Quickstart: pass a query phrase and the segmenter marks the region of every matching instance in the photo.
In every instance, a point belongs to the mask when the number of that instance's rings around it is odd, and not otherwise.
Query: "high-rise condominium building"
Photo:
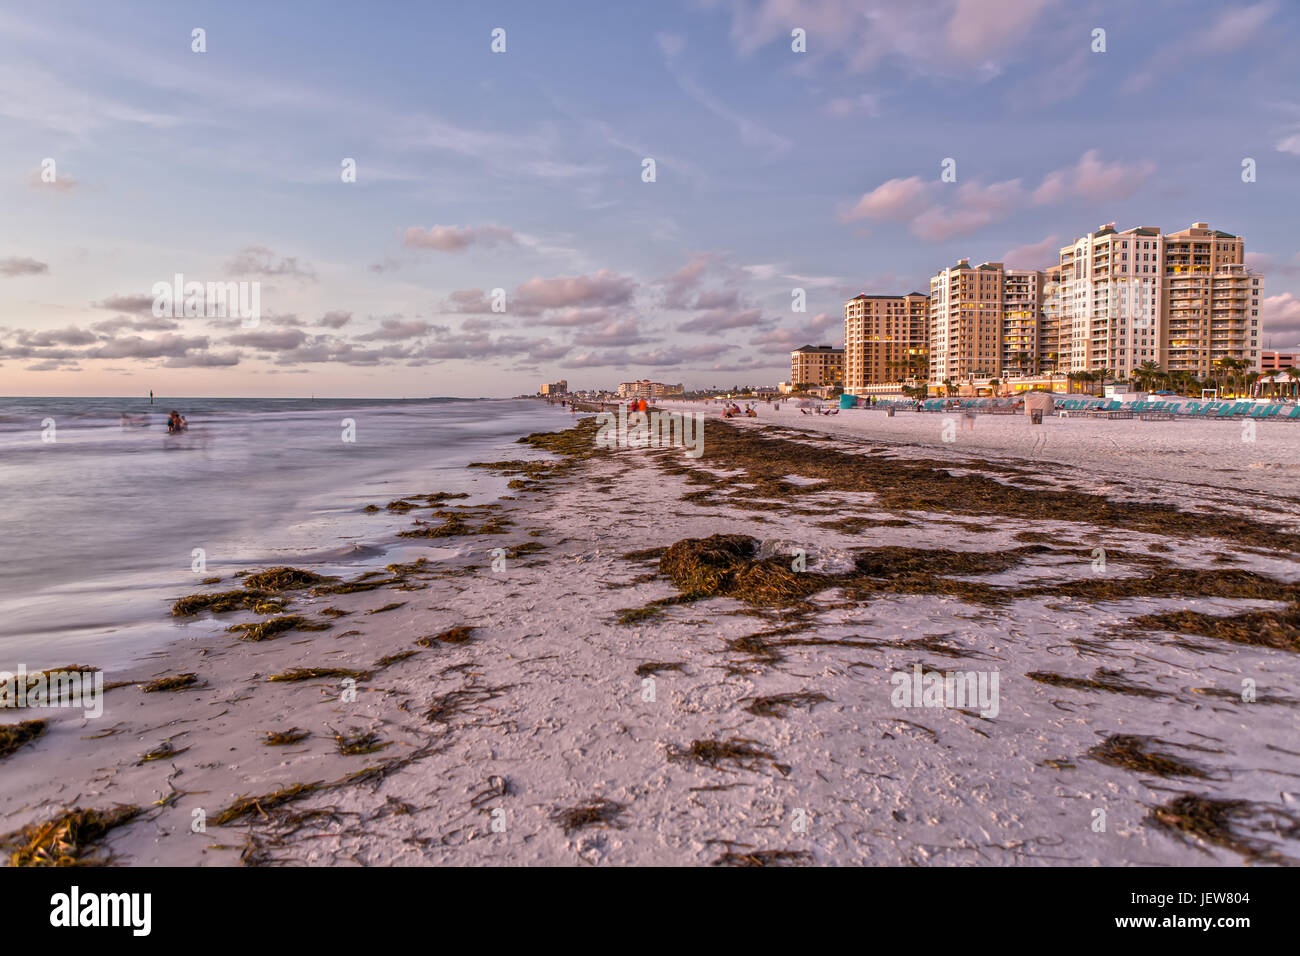
[[[1199,222],[1187,229],[1165,236],[1164,288],[1166,316],[1165,346],[1167,358],[1164,367],[1169,371],[1185,370],[1204,378],[1223,359],[1245,361],[1251,369],[1260,370],[1259,329],[1259,305],[1261,276],[1245,269],[1243,238],[1209,228],[1207,223]]]
[[[847,301],[844,307],[845,362],[844,385],[846,391],[852,393],[867,386],[901,382],[912,377],[924,379],[928,373],[929,297],[922,293],[914,292],[902,296],[859,295]]]
[[[1043,311],[1046,274],[1040,271],[1007,269],[1004,273],[1002,288],[1001,351],[998,375],[1025,377],[1038,372],[1041,366],[1040,339],[1043,333]]]
[[[824,345],[814,346],[806,345],[791,352],[791,382],[795,385],[820,386],[842,386],[844,382],[845,356],[845,349]]]
[[[1244,240],[1199,222],[1181,231],[1165,235],[1156,227],[1138,227],[1120,232],[1110,223],[1062,248],[1058,265],[1043,271],[1010,270],[995,262],[972,268],[966,259],[931,278],[930,384],[979,378],[1010,378],[1053,372],[1102,372],[1124,379],[1149,361],[1168,371],[1186,371],[1204,379],[1225,359],[1243,361],[1251,368],[1261,368],[1259,302],[1263,277],[1244,266]]]
[[[955,266],[944,269],[930,280],[930,380],[933,384],[999,375],[1005,271],[1001,263],[985,263],[972,269],[968,259],[961,259]]]
[[[1069,370],[1098,372],[1105,369],[1123,378],[1148,361],[1168,371],[1184,371],[1206,378],[1223,359],[1243,360],[1251,368],[1259,369],[1259,298],[1262,277],[1244,266],[1244,240],[1199,222],[1182,231],[1163,235],[1157,227],[1139,227],[1118,233],[1111,223],[1061,249],[1062,339],[1069,333]]]

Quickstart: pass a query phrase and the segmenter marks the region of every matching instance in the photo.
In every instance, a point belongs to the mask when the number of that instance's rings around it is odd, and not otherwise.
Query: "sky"
[[[990,0],[672,0],[633,2],[82,2],[0,3],[0,394],[383,397],[516,395],[563,377],[574,390],[646,377],[691,388],[787,380],[792,347],[842,343],[842,302],[853,295],[928,291],[928,277],[960,258],[1041,269],[1057,261],[1059,247],[1105,223],[1179,230],[1198,220],[1245,238],[1249,264],[1265,274],[1261,345],[1300,347],[1300,4],[1289,2]],[[180,274],[185,282],[233,282],[258,296],[257,322],[218,314],[157,313],[158,287]]]

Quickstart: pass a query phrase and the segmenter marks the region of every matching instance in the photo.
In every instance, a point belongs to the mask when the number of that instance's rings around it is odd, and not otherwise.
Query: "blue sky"
[[[386,396],[515,394],[560,377],[581,388],[643,377],[702,386],[786,379],[790,347],[842,340],[842,300],[854,294],[926,290],[930,274],[961,257],[1043,268],[1061,245],[1105,222],[1179,229],[1199,220],[1246,237],[1251,264],[1265,272],[1265,347],[1300,345],[1300,93],[1293,52],[1300,40],[1300,4],[1147,0],[1142,4],[1048,0],[668,0],[658,3],[82,3],[0,4],[0,393]],[[261,318],[254,330],[227,319],[153,317],[151,287],[179,272],[188,280],[260,282]],[[940,182],[943,159],[956,160],[957,182]],[[343,159],[356,159],[357,182],[341,181]],[[505,313],[490,311],[491,290],[505,289]],[[807,312],[792,312],[792,289],[806,290]],[[191,52],[193,29],[205,30],[206,53]],[[1255,159],[1256,182],[1242,182],[1242,159]],[[793,29],[806,31],[806,53],[791,50]],[[491,51],[493,29],[505,29],[505,53]],[[655,159],[656,181],[642,182],[644,159]],[[1105,53],[1091,50],[1096,28],[1105,29]],[[41,179],[45,159],[55,160],[55,182]]]

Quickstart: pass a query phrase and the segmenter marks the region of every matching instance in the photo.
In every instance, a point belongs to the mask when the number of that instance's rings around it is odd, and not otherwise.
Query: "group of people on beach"
[[[188,420],[176,410],[171,410],[167,420],[167,431],[172,434],[184,431],[188,428]],[[121,426],[126,427],[143,427],[151,424],[149,416],[145,415],[136,415],[123,411],[121,415]]]
[[[738,404],[733,402],[724,406],[722,417],[727,418],[738,417],[742,416],[754,418],[758,417],[757,412],[752,404],[747,405],[743,410]]]

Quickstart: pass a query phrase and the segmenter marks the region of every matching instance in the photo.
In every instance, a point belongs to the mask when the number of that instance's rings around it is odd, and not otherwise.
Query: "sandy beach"
[[[253,642],[226,628],[276,618],[247,610],[185,617],[184,638],[107,678],[102,718],[65,708],[6,710],[5,720],[47,720],[43,733],[2,759],[0,831],[13,834],[72,809],[138,808],[95,848],[117,864],[716,864],[935,865],[1293,863],[1300,858],[1300,680],[1296,622],[1300,541],[1295,529],[1299,432],[1266,422],[1249,452],[1229,444],[1235,425],[1051,421],[1042,453],[1030,456],[1024,419],[982,418],[954,444],[939,440],[940,416],[864,414],[815,419],[785,410],[738,423],[707,419],[703,457],[693,461],[676,449],[594,449],[592,419],[576,431],[523,446],[491,471],[511,478],[511,492],[496,504],[464,506],[430,488],[408,497],[412,549],[386,573],[279,590],[285,613],[329,629],[284,631]],[[997,674],[996,706],[898,706],[894,689],[919,672]],[[733,535],[711,590],[684,589],[681,541]],[[190,674],[188,687],[144,692],[148,681]],[[242,585],[230,578],[194,593],[217,594]]]

